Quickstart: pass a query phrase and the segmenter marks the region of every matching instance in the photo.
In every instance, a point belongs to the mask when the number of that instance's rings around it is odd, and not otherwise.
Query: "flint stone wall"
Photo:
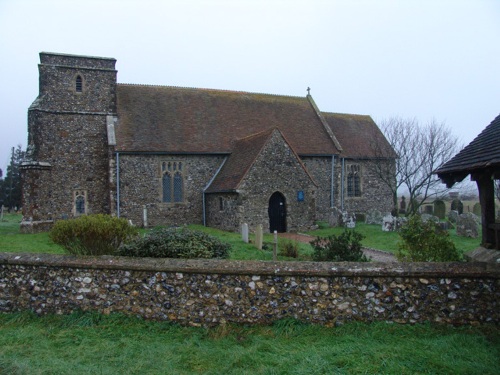
[[[355,320],[368,321],[389,321],[401,323],[434,322],[457,324],[500,323],[500,265],[477,263],[410,263],[406,264],[283,262],[160,259],[113,257],[79,257],[63,255],[0,253],[0,312],[31,310],[39,314],[53,313],[66,314],[78,309],[98,311],[105,314],[116,312],[137,315],[147,319],[174,321],[184,325],[209,326],[231,322],[247,324],[264,324],[287,317],[325,325],[333,325]]]

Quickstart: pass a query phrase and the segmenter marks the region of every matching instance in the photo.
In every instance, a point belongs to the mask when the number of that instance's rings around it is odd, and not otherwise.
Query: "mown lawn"
[[[226,325],[211,329],[182,327],[165,322],[149,322],[121,315],[104,316],[93,313],[77,313],[67,316],[37,316],[31,313],[0,314],[0,374],[399,374],[498,374],[500,353],[500,327],[494,325],[477,327],[454,327],[425,324],[412,326],[383,323],[352,323],[333,328],[310,325],[291,320],[278,321],[273,326],[256,326],[250,327]]]
[[[20,234],[19,225],[22,215],[6,214],[0,225],[0,251],[7,252],[22,252],[63,254],[64,250],[50,240],[48,233],[28,234]],[[225,232],[217,229],[204,227],[200,225],[191,225],[190,228],[201,230],[218,237],[222,240],[232,245],[231,259],[244,260],[272,260],[272,250],[273,234],[264,234],[265,249],[261,252],[251,243],[246,245],[241,239],[241,235],[237,233]],[[380,226],[358,223],[355,229],[365,236],[362,242],[363,246],[395,253],[399,239],[398,232],[383,232]],[[479,246],[480,238],[471,238],[459,237],[455,234],[455,230],[450,230],[450,237],[462,253],[473,249]],[[327,236],[333,234],[340,234],[344,229],[339,227],[320,229],[306,233],[312,236]],[[299,244],[299,260],[311,260],[312,249],[309,244]],[[281,256],[277,256],[279,260],[290,260],[292,259]],[[254,236],[250,235],[250,240],[254,241]]]

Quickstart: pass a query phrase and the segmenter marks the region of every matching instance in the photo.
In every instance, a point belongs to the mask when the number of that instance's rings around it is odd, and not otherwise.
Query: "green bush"
[[[200,231],[192,230],[188,228],[156,228],[143,237],[137,238],[129,243],[123,245],[119,250],[119,255],[127,256],[140,257],[169,258],[228,258],[231,245],[227,243],[222,242],[215,237]]]
[[[339,235],[331,235],[325,238],[318,237],[314,240],[310,242],[314,249],[313,258],[314,261],[329,261],[338,262],[342,261],[363,262],[370,261],[363,253],[361,246],[361,240],[365,237],[355,230],[345,229],[344,232]]]
[[[397,258],[401,261],[428,262],[438,262],[459,261],[461,257],[453,242],[449,237],[449,233],[438,226],[435,222],[431,221],[423,222],[420,215],[413,215],[402,227],[399,233],[401,240],[398,244]]]
[[[298,257],[298,253],[299,245],[297,241],[295,241],[284,239],[280,239],[279,244],[278,242],[279,251],[279,255],[287,257],[296,258]]]
[[[113,255],[122,244],[136,236],[138,233],[138,229],[130,225],[126,219],[99,214],[97,215],[87,215],[74,219],[56,221],[49,235],[53,242],[63,247],[68,253],[76,255]]]

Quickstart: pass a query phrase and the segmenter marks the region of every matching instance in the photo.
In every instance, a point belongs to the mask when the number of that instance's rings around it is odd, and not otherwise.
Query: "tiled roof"
[[[315,183],[313,179],[303,165],[300,159],[282,133],[278,128],[274,129],[269,129],[260,133],[237,140],[234,145],[234,150],[225,162],[223,166],[215,178],[207,189],[205,193],[224,192],[236,191],[250,169],[266,144],[274,134],[274,132],[278,132],[278,134],[291,149],[293,154],[313,183]]]
[[[306,97],[295,97],[216,90],[183,88],[163,86],[152,86],[117,84],[117,102],[118,122],[116,127],[117,151],[136,152],[201,153],[232,153],[234,141],[270,129],[279,128],[298,154],[311,154],[330,155],[339,153],[318,115]]]
[[[456,174],[455,181],[460,181],[468,174],[475,171],[488,168],[497,171],[500,166],[500,114],[467,146],[451,159],[435,171],[438,176],[444,180],[451,181]]]
[[[270,129],[258,134],[236,141],[233,153],[231,155],[226,161],[214,180],[206,191],[207,193],[235,191],[252,165],[268,139],[269,139],[274,129]]]
[[[352,158],[393,158],[397,157],[395,152],[371,117],[367,115],[328,113],[322,112],[323,116],[326,120],[342,147],[341,157]]]

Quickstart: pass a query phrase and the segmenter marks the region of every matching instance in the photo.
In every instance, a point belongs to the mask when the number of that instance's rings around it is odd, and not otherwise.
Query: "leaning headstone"
[[[479,202],[478,202],[474,204],[473,209],[473,213],[478,216],[480,217],[481,215],[481,206]]]
[[[479,236],[479,225],[478,221],[477,216],[471,213],[465,213],[467,214],[462,214],[458,216],[456,227],[457,236],[476,238]]]
[[[383,221],[383,217],[382,213],[378,210],[374,209],[367,211],[366,216],[365,223],[368,224],[372,224],[381,225]]]
[[[435,200],[433,204],[434,204],[434,215],[438,217],[440,220],[445,219],[446,207],[444,201],[440,200]]]
[[[247,223],[243,223],[242,226],[242,238],[243,242],[248,243],[249,241],[249,230],[248,225]]]

